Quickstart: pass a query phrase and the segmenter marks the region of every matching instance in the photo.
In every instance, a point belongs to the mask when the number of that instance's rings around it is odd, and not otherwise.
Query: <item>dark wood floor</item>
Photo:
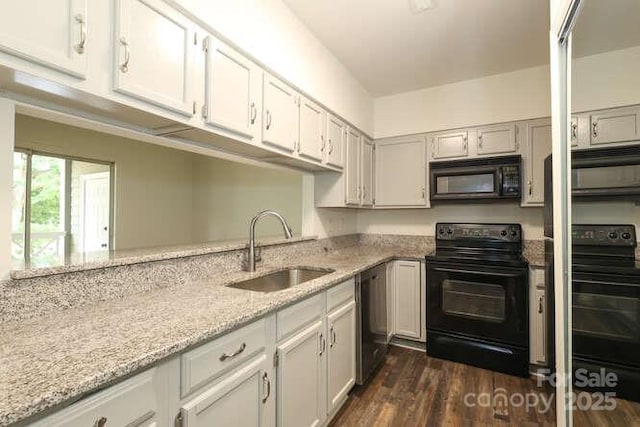
[[[553,390],[545,386],[539,387],[535,380],[519,378],[429,357],[424,353],[391,346],[386,364],[379,369],[365,386],[354,388],[347,402],[331,423],[331,427],[348,426],[502,426],[510,425],[525,426],[555,426],[555,401],[551,400],[549,411],[544,411],[543,397],[549,401]],[[616,411],[575,412],[574,426],[640,426],[640,404],[618,399]],[[512,396],[516,393],[538,397],[539,404],[529,409],[516,400],[515,405],[501,400],[501,396]]]

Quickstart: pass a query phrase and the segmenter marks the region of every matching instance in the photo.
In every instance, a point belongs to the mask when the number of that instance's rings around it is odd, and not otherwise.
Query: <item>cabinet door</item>
[[[325,125],[326,115],[325,111],[318,105],[305,97],[301,97],[300,108],[300,123],[298,155],[314,161],[322,161],[322,155],[325,142],[324,142],[326,127]]]
[[[269,375],[269,358],[263,353],[255,360],[215,383],[196,397],[181,407],[180,411],[183,421],[183,425],[191,427],[226,426],[268,426],[273,424],[266,416],[270,411],[266,410],[266,405],[270,405],[274,398],[275,387]]]
[[[116,18],[114,47],[116,60],[114,66],[116,91],[145,101],[189,117],[194,115],[194,97],[193,93],[194,77],[193,70],[195,47],[195,28],[189,20],[161,0],[118,0]]]
[[[263,89],[263,142],[270,145],[292,152],[295,150],[297,144],[298,128],[298,95],[292,88],[280,80],[264,72]]]
[[[355,348],[356,338],[356,321],[355,302],[353,301],[335,310],[328,315],[328,323],[329,331],[327,339],[329,339],[327,387],[328,391],[327,412],[330,413],[335,410],[340,403],[346,398],[348,393],[355,383],[356,369],[356,352]]]
[[[421,327],[423,319],[421,319],[421,309],[422,299],[420,282],[421,278],[420,273],[420,262],[416,261],[397,261],[394,263],[395,301],[395,331],[398,336],[413,339],[420,339],[421,335]]]
[[[522,206],[542,206],[544,203],[544,161],[547,156],[551,154],[552,148],[552,136],[551,121],[548,119],[529,121],[527,125],[527,134],[525,142],[524,163],[524,180],[526,183],[526,189],[523,198]]]
[[[87,0],[32,0],[6,2],[0,15],[0,50],[29,60],[35,63],[56,69],[77,77],[84,78],[86,70]]]
[[[325,153],[326,164],[332,166],[341,168],[344,166],[343,151],[346,135],[346,126],[340,119],[328,113],[327,116],[327,125]]]
[[[345,179],[345,204],[350,205],[359,205],[361,192],[359,179],[360,173],[360,143],[361,135],[353,129],[349,128],[347,131],[346,152]]]
[[[213,37],[209,36],[205,41],[206,59],[205,87],[206,93],[206,106],[205,121],[209,126],[229,132],[249,142],[254,140],[260,129],[258,114],[261,108],[261,79],[262,71],[257,65],[241,54]]]
[[[452,132],[437,134],[431,136],[432,152],[433,159],[462,158],[467,157],[468,153],[468,131],[459,131],[457,132]]]
[[[417,206],[424,207],[428,206],[427,202],[426,173],[426,145],[423,137],[410,137],[376,143],[375,168],[375,203],[376,207],[391,206]]]
[[[529,310],[530,316],[530,363],[542,365],[546,364],[546,326],[544,269],[531,269],[530,278],[530,306]]]
[[[516,153],[518,148],[517,145],[517,137],[518,127],[513,123],[495,125],[479,128],[477,131],[477,151],[478,155],[491,155],[507,153]]]
[[[640,139],[640,131],[638,128],[640,125],[640,108],[633,107],[631,108],[623,108],[595,114],[591,114],[590,118],[591,130],[591,145],[596,145],[620,142],[632,141]]]
[[[361,162],[360,173],[361,200],[361,204],[365,206],[371,206],[373,203],[373,146],[371,141],[364,137],[363,137],[361,145],[361,153],[360,158]]]
[[[299,333],[277,346],[278,358],[277,416],[278,426],[317,426],[322,424],[326,417],[326,360],[327,342],[324,332],[326,324],[322,321],[317,321]]]

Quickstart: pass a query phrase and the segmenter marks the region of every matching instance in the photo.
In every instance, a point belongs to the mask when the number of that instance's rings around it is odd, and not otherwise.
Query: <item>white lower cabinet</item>
[[[326,347],[325,324],[324,320],[318,320],[290,338],[277,345],[278,363],[277,422],[277,426],[318,426],[326,419],[326,411],[324,405],[324,392],[326,388]]]
[[[71,406],[30,425],[38,427],[78,427],[95,426],[99,427],[114,426],[152,426],[165,425],[167,418],[165,411],[167,406],[163,400],[167,387],[160,374],[162,371],[161,367],[154,367],[107,389],[90,396]]]
[[[544,269],[531,267],[530,272],[530,289],[529,298],[530,304],[529,311],[530,333],[530,363],[537,365],[546,365],[547,361],[546,344],[545,282],[545,273]]]
[[[271,369],[271,360],[265,353],[213,384],[181,407],[178,420],[182,425],[191,427],[226,426],[270,426],[274,423],[266,416],[272,413],[265,408],[274,398],[272,394],[274,385],[270,375]]]
[[[278,389],[277,398],[277,425],[282,427],[293,426],[313,426],[324,425],[337,411],[346,398],[348,393],[355,383],[356,342],[355,293],[355,281],[351,279],[322,294],[303,301],[278,313],[278,325],[277,366]]]
[[[327,388],[328,392],[327,409],[329,414],[335,411],[347,397],[348,393],[355,383],[356,371],[356,311],[355,302],[351,301],[328,314],[328,338],[329,343],[328,356],[328,379]]]
[[[397,337],[424,342],[426,340],[425,329],[425,310],[426,304],[425,295],[426,291],[424,281],[420,279],[424,277],[424,273],[421,261],[411,261],[399,260],[393,262],[393,327],[394,333]]]

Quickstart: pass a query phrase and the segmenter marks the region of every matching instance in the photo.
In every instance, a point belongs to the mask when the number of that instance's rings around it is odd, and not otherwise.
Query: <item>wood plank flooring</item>
[[[331,427],[346,426],[516,426],[555,426],[555,402],[550,394],[554,391],[547,386],[538,387],[536,380],[519,378],[465,365],[429,357],[424,353],[391,346],[386,363],[374,375],[365,386],[354,388],[344,406],[331,423]],[[574,426],[640,426],[640,404],[618,399],[616,411],[574,412]],[[532,405],[528,408],[517,399],[509,401],[515,393],[528,397]],[[549,410],[544,412],[543,398],[548,402]],[[539,402],[533,405],[535,399]]]

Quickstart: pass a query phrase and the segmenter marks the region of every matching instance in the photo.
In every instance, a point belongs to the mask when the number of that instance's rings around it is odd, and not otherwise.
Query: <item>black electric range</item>
[[[522,256],[522,230],[520,224],[467,224],[437,223],[436,228],[436,249],[434,254],[426,257],[427,353],[433,356],[520,376],[528,376],[528,334],[528,264]]]
[[[579,372],[599,372],[603,369],[616,375],[616,385],[605,389],[599,388],[592,390],[614,392],[619,397],[640,401],[640,264],[635,258],[636,238],[635,225],[572,225],[572,341],[574,377]],[[551,367],[555,366],[554,360],[555,346],[553,252],[552,240],[546,241],[547,324],[547,343]]]

